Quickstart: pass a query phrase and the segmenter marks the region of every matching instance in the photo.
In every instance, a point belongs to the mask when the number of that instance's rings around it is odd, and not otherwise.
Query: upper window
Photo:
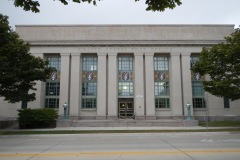
[[[95,82],[83,82],[82,85],[82,96],[87,96],[92,95],[96,96],[97,94],[97,83]]]
[[[133,58],[129,56],[124,56],[126,57],[120,57],[118,58],[119,68],[120,71],[132,71],[133,69]]]
[[[58,71],[62,70],[61,69],[61,58],[59,57],[47,57],[47,60],[49,64],[48,65],[48,66],[57,70]]]
[[[154,86],[155,104],[155,108],[169,108],[170,106],[170,97],[169,78],[169,58],[166,56],[155,56],[154,59]]]
[[[157,71],[165,71],[169,70],[168,57],[156,57],[158,56],[154,57],[154,70]]]
[[[155,82],[154,84],[155,96],[169,96],[169,82]]]
[[[199,59],[199,57],[197,56],[191,56],[191,62],[190,63],[191,67],[194,67],[196,63]]]
[[[119,82],[118,95],[121,96],[133,96],[133,82]]]
[[[48,66],[54,69],[51,73],[49,78],[46,83],[45,94],[45,107],[48,108],[57,108],[59,107],[59,103],[60,87],[60,81],[61,63],[61,57],[59,56],[50,56],[46,58],[48,62]]]
[[[81,108],[86,109],[96,109],[97,95],[97,64],[98,66],[97,60],[97,56],[83,56],[82,61],[82,99],[82,103]]]
[[[192,84],[192,93],[194,97],[199,96],[204,96],[204,91],[202,82],[193,81]]]
[[[97,57],[83,57],[83,71],[96,71],[97,69]]]
[[[206,108],[205,100],[204,95],[204,90],[202,81],[204,81],[204,76],[202,76],[198,73],[191,72],[192,76],[192,98],[193,108]],[[190,60],[191,67],[195,67],[194,66],[199,59],[199,56],[191,56],[191,62]]]

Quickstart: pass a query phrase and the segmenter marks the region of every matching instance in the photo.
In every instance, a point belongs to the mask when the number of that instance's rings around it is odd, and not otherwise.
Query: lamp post
[[[186,105],[188,112],[187,119],[185,120],[191,120],[191,109],[190,111],[191,107],[191,104],[187,103]]]
[[[67,120],[67,108],[68,106],[66,102],[65,102],[63,106],[64,110],[64,120]]]

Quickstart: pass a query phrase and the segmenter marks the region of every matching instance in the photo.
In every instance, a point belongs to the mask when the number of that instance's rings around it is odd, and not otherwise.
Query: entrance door
[[[119,112],[118,116],[119,115],[118,117],[121,119],[133,119],[134,117],[134,109],[133,102],[129,101],[121,101],[123,102],[119,102]]]

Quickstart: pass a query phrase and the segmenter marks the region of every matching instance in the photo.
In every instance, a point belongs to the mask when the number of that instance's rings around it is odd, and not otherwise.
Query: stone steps
[[[121,120],[76,120],[58,121],[58,127],[159,127],[179,127],[192,126],[196,126],[198,125],[198,121],[196,120],[192,120],[188,121],[180,119],[175,120],[175,119],[148,120],[141,120],[127,119],[123,119],[125,120],[119,119]]]

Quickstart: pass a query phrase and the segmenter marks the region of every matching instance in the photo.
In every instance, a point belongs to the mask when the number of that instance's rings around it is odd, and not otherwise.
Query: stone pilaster
[[[98,66],[97,89],[97,96],[98,94],[97,103],[97,115],[96,119],[106,119],[106,109],[107,105],[106,100],[106,73],[106,57],[107,53],[98,53]]]
[[[180,57],[180,53],[178,52],[173,52],[171,53],[170,64],[170,104],[172,112],[172,116],[176,117],[181,116],[182,116],[182,95],[181,78],[181,74]]]
[[[117,106],[118,108],[117,102],[118,104],[117,93],[118,93],[117,90],[117,66],[118,62],[117,61],[117,53],[108,53],[108,88],[107,86],[108,92],[108,119],[116,119],[118,118],[117,113]]]
[[[156,119],[154,96],[154,69],[153,64],[154,66],[153,58],[154,54],[153,52],[151,53],[145,53],[145,75],[146,83],[145,81],[146,91],[146,119]]]
[[[63,104],[66,102],[68,104],[68,108],[70,106],[69,99],[69,81],[70,65],[70,53],[61,53],[61,69],[60,86],[60,90],[59,107],[59,115],[63,116],[64,112]]]
[[[188,103],[192,105],[192,83],[191,78],[190,61],[190,57],[191,53],[189,52],[187,53],[181,53],[182,57],[182,63],[181,61],[182,67],[182,73],[183,95],[184,115],[187,116],[187,111],[186,104]],[[193,114],[193,109],[191,106],[191,114]]]
[[[134,80],[134,91],[135,89],[134,96],[135,94],[134,98],[135,118],[138,119],[145,119],[145,115],[144,110],[145,112],[144,95],[144,76],[143,71],[144,73],[143,58],[143,53],[134,53],[134,72],[135,73]]]
[[[79,105],[80,93],[80,59],[80,53],[71,53],[71,77],[70,94],[70,102],[69,115],[70,117],[75,119],[78,118],[79,114],[79,110],[80,104]]]

